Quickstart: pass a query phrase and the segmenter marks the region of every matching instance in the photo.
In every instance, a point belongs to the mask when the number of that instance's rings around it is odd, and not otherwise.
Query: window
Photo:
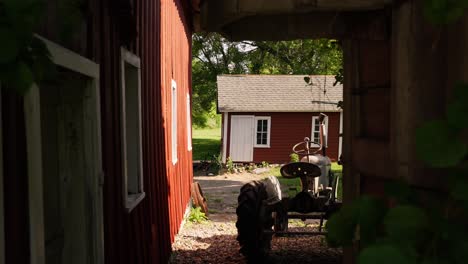
[[[311,141],[313,142],[320,143],[320,125],[319,118],[318,116],[314,116],[312,119],[312,126]],[[325,122],[324,137],[325,147],[327,147],[328,121],[328,117],[325,117],[324,124]],[[312,147],[317,147],[320,145],[312,143]]]
[[[255,143],[255,147],[263,147],[267,148],[270,147],[270,135],[271,117],[255,117],[255,132],[256,130],[255,136],[256,134]]]
[[[171,85],[171,110],[172,108],[171,114],[171,118],[172,126],[171,124],[172,132],[172,152],[172,164],[176,164],[178,160],[177,149],[177,135],[178,137],[177,128],[177,85],[175,81],[176,80],[172,80]]]
[[[124,186],[124,197],[125,207],[129,213],[144,197],[145,195],[143,188],[142,144],[141,127],[141,81],[140,60],[137,56],[122,48],[121,53],[122,89],[121,93],[122,123],[122,135]]]
[[[187,141],[188,151],[191,151],[192,149],[192,134],[191,115],[191,111],[190,96],[187,92],[186,110],[187,128]]]

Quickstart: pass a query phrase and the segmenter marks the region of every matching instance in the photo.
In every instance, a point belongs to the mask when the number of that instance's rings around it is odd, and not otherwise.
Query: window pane
[[[257,120],[257,132],[261,131],[262,124],[262,120]]]
[[[318,142],[319,144],[320,133],[318,132],[314,132],[314,139],[313,140],[314,142]]]
[[[267,130],[267,125],[268,121],[267,120],[263,120],[263,131],[266,132]]]
[[[257,144],[261,144],[261,133],[257,133],[257,141],[256,139]]]
[[[267,140],[265,136],[262,140],[262,144],[265,145],[267,144]]]

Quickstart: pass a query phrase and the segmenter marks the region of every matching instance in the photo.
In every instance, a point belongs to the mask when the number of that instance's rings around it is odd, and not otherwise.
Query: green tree
[[[204,33],[193,35],[192,67],[193,75],[193,116],[194,126],[206,127],[208,120],[216,118],[216,76],[222,74],[329,74],[336,75],[342,67],[342,52],[336,41],[323,39],[313,40],[300,40],[275,42],[269,41],[253,41],[231,42],[217,34],[208,34]]]

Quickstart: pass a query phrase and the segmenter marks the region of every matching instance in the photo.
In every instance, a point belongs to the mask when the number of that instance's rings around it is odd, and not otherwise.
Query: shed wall
[[[227,156],[229,156],[230,146],[230,138],[231,116],[236,115],[271,116],[270,148],[254,148],[253,155],[253,162],[258,163],[265,161],[272,163],[276,163],[280,164],[289,162],[290,158],[289,156],[292,152],[292,147],[299,142],[303,141],[305,137],[311,137],[312,125],[312,117],[320,115],[318,113],[229,113],[227,132]],[[338,160],[339,146],[339,137],[340,115],[339,111],[326,113],[329,119],[328,124],[328,142],[327,155],[334,161]]]

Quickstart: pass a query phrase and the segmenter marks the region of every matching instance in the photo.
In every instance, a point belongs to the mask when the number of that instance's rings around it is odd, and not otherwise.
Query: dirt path
[[[236,239],[237,231],[235,224],[237,218],[235,212],[237,205],[237,196],[242,185],[253,180],[261,180],[268,175],[258,175],[245,172],[240,174],[229,174],[218,176],[196,176],[194,180],[199,182],[208,201],[209,213],[209,221],[198,224],[187,222],[177,236],[173,248],[174,253],[170,263],[246,263],[245,259],[239,252],[239,246]],[[291,264],[295,263],[338,264],[341,254],[339,250],[327,248],[323,237],[319,236],[312,237],[308,236],[290,238],[274,237],[272,243],[271,259],[269,263],[286,263]],[[290,231],[309,231],[316,228],[318,222],[309,220],[305,223],[293,220],[290,224]]]
[[[261,180],[267,176],[264,175],[260,175],[244,172],[246,173],[232,174],[227,174],[215,176],[195,176],[193,180],[199,182],[206,199],[207,199],[209,211],[210,214],[223,214],[227,213],[231,214],[235,214],[235,210],[237,206],[237,198],[240,188],[246,183],[255,180]]]

